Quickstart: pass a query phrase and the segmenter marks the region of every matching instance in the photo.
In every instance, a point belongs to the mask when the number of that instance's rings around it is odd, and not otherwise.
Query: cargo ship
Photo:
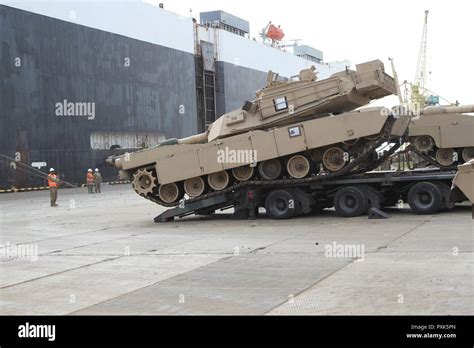
[[[186,17],[166,10],[162,4],[154,5],[144,2],[119,2],[41,1],[21,2],[0,0],[0,153],[46,172],[52,166],[63,180],[73,183],[84,183],[87,168],[100,168],[105,181],[115,181],[117,172],[105,164],[105,159],[111,155],[153,146],[167,138],[184,137],[204,131],[208,125],[225,112],[238,108],[255,97],[255,91],[265,86],[269,69],[285,80],[314,65],[320,79],[347,68],[348,61],[325,63],[323,52],[306,45],[293,45],[289,48],[278,42],[283,33],[281,29],[269,24],[258,40],[250,37],[250,22],[221,10],[200,13],[199,18]],[[15,167],[14,163],[0,162],[0,189],[43,186],[44,179]]]

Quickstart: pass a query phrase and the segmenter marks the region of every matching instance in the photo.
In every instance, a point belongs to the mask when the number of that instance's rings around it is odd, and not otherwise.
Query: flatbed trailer
[[[455,203],[450,198],[452,181],[456,174],[456,170],[424,169],[404,171],[375,171],[367,173],[310,182],[304,181],[300,179],[281,181],[252,184],[196,201],[190,201],[182,200],[179,206],[167,210],[155,218],[155,222],[161,222],[170,221],[177,217],[182,217],[193,214],[198,215],[209,215],[218,210],[234,208],[233,218],[254,218],[258,216],[260,207],[264,206],[267,216],[276,219],[286,219],[301,215],[308,214],[316,210],[334,207],[337,215],[345,217],[359,216],[365,214],[369,214],[369,218],[385,218],[389,217],[381,209],[388,206],[394,206],[406,202],[414,213],[421,214],[431,214],[441,210],[453,208]],[[457,197],[457,202],[463,201],[467,197]]]

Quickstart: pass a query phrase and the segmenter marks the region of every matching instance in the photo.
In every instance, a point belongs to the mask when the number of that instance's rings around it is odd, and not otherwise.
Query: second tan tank
[[[438,106],[428,107],[423,110],[419,118],[414,118],[409,127],[409,133],[411,148],[420,156],[430,164],[443,168],[452,166],[466,162],[474,158],[474,116],[466,113],[474,112],[474,105],[466,105],[464,106]]]

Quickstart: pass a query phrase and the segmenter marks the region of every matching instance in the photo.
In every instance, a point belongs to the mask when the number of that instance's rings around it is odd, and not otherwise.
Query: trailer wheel
[[[295,199],[292,194],[287,191],[283,190],[275,190],[270,193],[267,197],[265,201],[265,208],[267,213],[271,218],[276,219],[288,219],[294,216],[297,211],[297,203]]]
[[[349,186],[341,188],[337,191],[334,197],[334,206],[337,214],[344,217],[352,217],[359,216],[367,212],[369,203],[367,197],[364,192],[360,188],[353,186]]]
[[[415,213],[420,214],[430,214],[435,212],[441,208],[442,198],[440,190],[435,184],[428,182],[421,182],[416,184],[411,187],[408,193],[408,203],[410,207]]]

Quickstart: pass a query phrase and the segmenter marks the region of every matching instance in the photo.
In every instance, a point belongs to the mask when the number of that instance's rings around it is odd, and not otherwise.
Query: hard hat
[[[92,168],[91,170],[89,167],[88,172],[92,172]]]
[[[99,169],[97,168],[95,168],[95,172],[99,172]]]
[[[54,168],[50,168],[49,172],[54,172],[55,171]]]

